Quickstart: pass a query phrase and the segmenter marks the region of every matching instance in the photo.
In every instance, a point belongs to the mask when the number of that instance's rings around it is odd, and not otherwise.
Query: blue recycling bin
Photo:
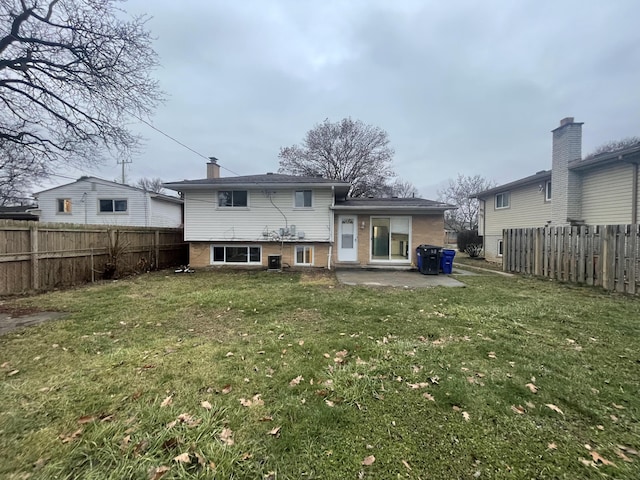
[[[453,269],[453,263],[455,255],[455,250],[447,249],[442,249],[441,253],[440,262],[440,268],[443,274],[451,274]]]

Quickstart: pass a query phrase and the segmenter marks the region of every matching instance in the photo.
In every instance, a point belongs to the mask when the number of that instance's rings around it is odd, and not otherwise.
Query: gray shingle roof
[[[299,184],[316,184],[339,185],[350,186],[349,182],[345,182],[338,180],[328,179],[321,177],[278,174],[266,174],[239,176],[232,177],[210,178],[169,182],[163,184],[168,188],[183,186],[232,185],[269,184],[288,184],[292,185]]]
[[[481,198],[496,193],[504,192],[513,188],[538,182],[547,180],[551,178],[551,170],[545,170],[537,172],[536,174],[518,180],[489,189],[484,191],[478,192],[470,196],[469,198]]]
[[[427,199],[417,198],[350,198],[345,200],[337,201],[335,206],[337,210],[343,207],[352,208],[360,208],[364,209],[369,208],[375,209],[383,207],[388,208],[411,209],[435,209],[444,210],[458,208],[453,205]]]

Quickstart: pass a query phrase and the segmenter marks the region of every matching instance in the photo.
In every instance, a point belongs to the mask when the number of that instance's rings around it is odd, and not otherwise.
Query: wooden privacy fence
[[[564,281],[599,286],[609,290],[634,294],[639,291],[640,275],[639,261],[640,235],[640,225],[595,225],[517,229],[507,229],[503,231],[503,269],[507,271],[537,275]]]
[[[188,246],[183,240],[183,229],[109,226],[86,226],[66,224],[41,224],[34,222],[0,221],[0,295],[13,294],[36,290],[41,291],[93,281],[104,278],[184,264],[188,261]]]

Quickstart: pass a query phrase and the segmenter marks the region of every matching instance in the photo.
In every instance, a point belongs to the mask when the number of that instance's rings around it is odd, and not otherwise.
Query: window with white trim
[[[302,265],[309,266],[313,265],[314,259],[314,246],[309,246],[301,245],[295,247],[295,265]]]
[[[299,190],[295,191],[294,198],[294,208],[312,208],[312,190]]]
[[[245,190],[228,190],[224,191],[218,191],[218,207],[248,207],[248,192]]]
[[[551,182],[552,181],[548,180],[545,185],[545,201],[551,201],[552,197],[552,193]]]
[[[229,263],[236,264],[261,264],[261,247],[259,246],[211,245],[211,264],[225,264]]]
[[[510,196],[509,192],[503,192],[495,195],[495,208],[497,209],[508,208],[510,205]]]
[[[503,240],[501,239],[500,238],[497,242],[497,255],[498,257],[502,257],[503,255]]]
[[[125,199],[99,199],[99,213],[127,213],[128,205],[128,201]]]
[[[71,214],[72,212],[72,202],[70,198],[61,198],[57,199],[57,213],[62,214]]]

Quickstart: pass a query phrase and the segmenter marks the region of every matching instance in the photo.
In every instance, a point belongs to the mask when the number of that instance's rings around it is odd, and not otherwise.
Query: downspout
[[[334,208],[335,204],[335,187],[334,185],[331,186],[332,200],[331,206],[329,212],[329,227],[330,233],[329,242],[329,246],[327,262],[327,266],[328,270],[331,270],[332,249],[334,241],[334,232],[335,212]]]
[[[637,209],[638,211],[638,183],[639,167],[638,163],[633,163],[632,191],[632,201],[631,220],[631,224],[637,224],[638,222]]]

